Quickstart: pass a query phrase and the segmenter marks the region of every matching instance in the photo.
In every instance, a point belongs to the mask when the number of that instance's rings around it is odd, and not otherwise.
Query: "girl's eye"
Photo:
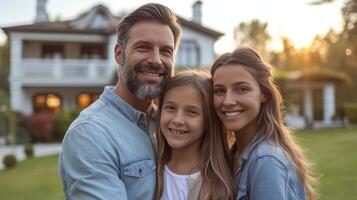
[[[164,106],[163,110],[164,109],[166,111],[173,111],[176,109],[172,106]]]
[[[198,114],[198,112],[194,111],[188,111],[189,116],[197,116]]]

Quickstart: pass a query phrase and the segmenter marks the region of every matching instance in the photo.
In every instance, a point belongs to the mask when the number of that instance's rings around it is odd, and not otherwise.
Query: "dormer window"
[[[200,65],[200,48],[197,42],[193,40],[183,40],[180,45],[179,48],[177,56],[177,63],[179,66],[188,67],[196,67]]]

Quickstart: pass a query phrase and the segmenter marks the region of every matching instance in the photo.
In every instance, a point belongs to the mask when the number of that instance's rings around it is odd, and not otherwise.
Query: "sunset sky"
[[[242,22],[248,22],[254,19],[258,19],[264,22],[268,22],[268,30],[273,39],[270,47],[280,51],[281,45],[280,40],[281,36],[288,36],[296,47],[301,47],[308,46],[316,34],[323,34],[331,28],[340,31],[342,27],[342,23],[341,9],[346,0],[336,0],[332,3],[314,6],[308,4],[311,0],[215,0],[203,0],[202,9],[202,22],[206,26],[226,34],[216,42],[215,49],[217,53],[222,53],[233,49],[233,30],[235,26]],[[129,11],[147,2],[157,2],[165,5],[172,9],[175,13],[187,19],[191,19],[192,13],[192,4],[196,1],[192,0],[159,0],[155,1],[135,0],[49,0],[46,7],[51,20],[58,18],[62,20],[73,19],[81,13],[88,10],[94,6],[100,4],[107,6],[113,14],[119,13],[124,10]],[[36,0],[0,0],[1,4],[0,11],[0,27],[12,26],[32,23],[35,17]],[[0,44],[5,43],[6,35],[0,30]]]

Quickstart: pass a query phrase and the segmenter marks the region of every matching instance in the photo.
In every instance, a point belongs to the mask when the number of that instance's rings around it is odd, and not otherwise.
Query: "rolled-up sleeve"
[[[86,124],[81,124],[71,129],[63,143],[62,150],[59,160],[59,171],[64,187],[67,199],[76,200],[107,199],[127,199],[127,196],[124,184],[120,178],[119,163],[119,159],[109,138],[107,138],[104,132],[92,125]]]
[[[285,165],[273,156],[263,156],[263,157],[256,159],[252,166],[253,170],[251,170],[250,178],[251,182],[250,187],[250,200],[283,200],[288,198],[286,194],[287,190],[288,174],[288,170]]]

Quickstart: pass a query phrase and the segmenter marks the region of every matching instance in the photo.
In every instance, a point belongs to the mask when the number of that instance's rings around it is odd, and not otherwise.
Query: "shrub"
[[[17,162],[16,156],[13,154],[8,154],[6,155],[5,155],[3,159],[3,163],[6,169],[8,169],[12,168],[16,166]]]
[[[34,113],[26,119],[28,124],[29,124],[32,141],[49,142],[54,140],[54,133],[53,135],[54,129],[54,114],[49,112],[41,112],[39,113]]]
[[[66,132],[70,125],[78,116],[80,112],[80,110],[78,109],[67,109],[57,114],[55,118],[55,133],[57,137],[57,139],[62,140]]]
[[[357,122],[357,103],[347,103],[345,104],[344,105],[344,109],[346,116],[348,119],[350,123],[356,124]]]
[[[34,155],[34,149],[32,144],[27,144],[26,146],[25,144],[24,151],[24,152],[27,158],[32,158]]]

